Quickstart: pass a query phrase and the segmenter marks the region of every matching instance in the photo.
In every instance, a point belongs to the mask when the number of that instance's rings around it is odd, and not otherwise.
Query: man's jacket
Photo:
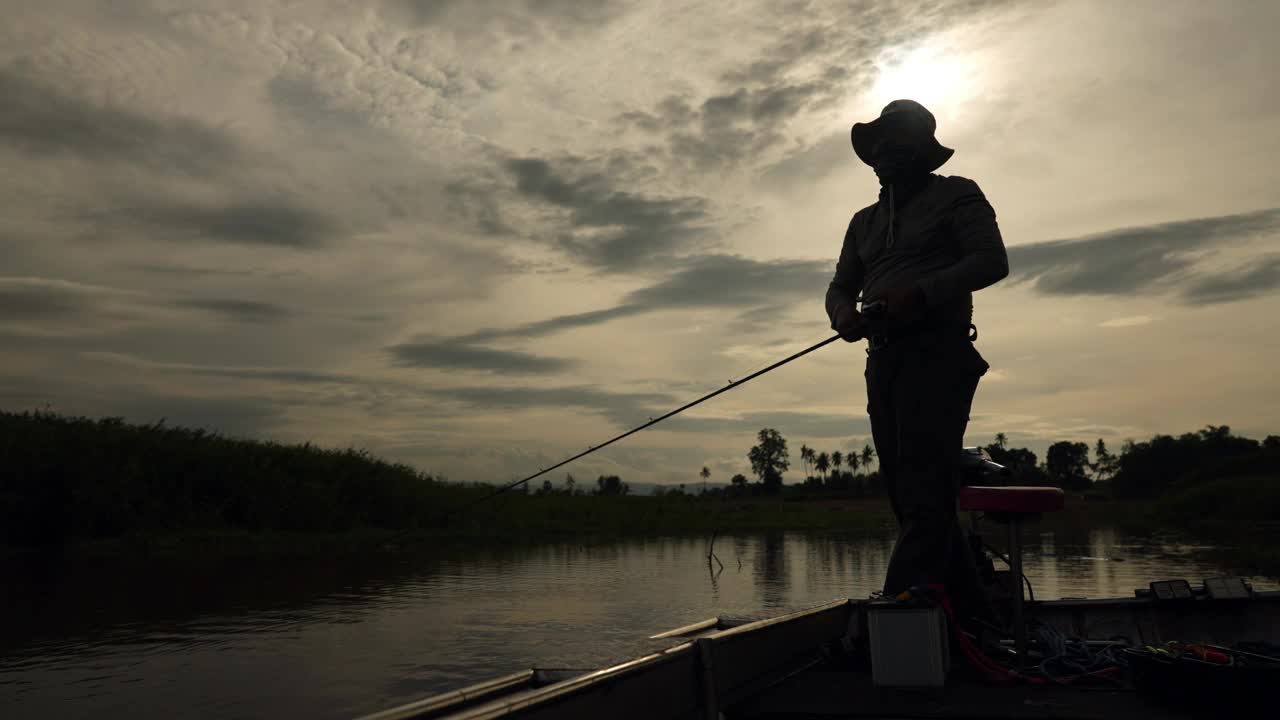
[[[972,320],[972,292],[988,286],[1009,275],[1006,252],[993,209],[976,183],[964,177],[930,174],[907,193],[901,191],[895,199],[893,187],[882,188],[879,201],[855,213],[848,227],[834,275],[826,294],[826,308],[834,326],[835,311],[841,304],[855,302],[861,293],[864,302],[874,302],[890,290],[913,283],[921,288],[928,309],[918,324],[921,328],[967,329]]]

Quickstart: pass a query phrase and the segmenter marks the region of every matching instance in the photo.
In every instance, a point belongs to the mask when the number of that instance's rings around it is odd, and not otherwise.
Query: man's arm
[[[956,178],[955,182],[961,183],[959,193],[948,209],[948,223],[960,253],[959,259],[955,264],[921,279],[917,283],[923,293],[927,306],[932,307],[952,301],[966,293],[986,288],[1009,275],[1007,255],[997,223],[994,210],[976,183],[968,179]]]
[[[857,251],[857,244],[854,235],[854,223],[851,219],[844,238],[835,273],[826,293],[825,306],[833,328],[836,323],[836,313],[844,305],[856,306],[856,301],[864,283],[864,269]]]

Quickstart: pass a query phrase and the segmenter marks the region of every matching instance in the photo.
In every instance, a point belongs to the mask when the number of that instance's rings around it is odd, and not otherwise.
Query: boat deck
[[[1172,699],[1152,698],[1129,687],[1102,684],[994,686],[985,682],[965,664],[954,665],[945,688],[895,688],[874,686],[869,666],[825,661],[726,707],[725,717],[732,720],[761,720],[837,718],[1051,718],[1108,719],[1204,717],[1206,707],[1193,708]],[[1184,602],[1160,603],[1138,598],[1039,602],[1032,606],[1031,616],[1070,635],[1097,640],[1123,639],[1133,646],[1180,638],[1213,639],[1221,643],[1252,639],[1280,643],[1280,593],[1259,593],[1253,601]],[[1215,701],[1229,707],[1237,702],[1232,698],[1221,698]]]
[[[1022,686],[996,687],[963,680],[950,682],[945,688],[913,689],[878,687],[872,684],[870,673],[846,670],[816,669],[802,673],[726,710],[723,716],[728,720],[810,720],[844,718],[1035,718],[1107,720],[1114,718],[1184,718],[1192,716],[1175,707],[1156,704],[1132,690],[1102,687]]]

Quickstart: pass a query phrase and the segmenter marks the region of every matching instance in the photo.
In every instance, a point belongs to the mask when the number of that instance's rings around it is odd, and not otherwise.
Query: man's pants
[[[882,478],[898,522],[899,535],[891,557],[883,589],[889,597],[917,584],[944,584],[958,613],[978,612],[984,603],[974,559],[957,520],[958,465],[972,401],[980,378],[989,367],[972,343],[965,337],[942,339],[917,336],[906,338],[868,352],[866,374],[869,415]]]

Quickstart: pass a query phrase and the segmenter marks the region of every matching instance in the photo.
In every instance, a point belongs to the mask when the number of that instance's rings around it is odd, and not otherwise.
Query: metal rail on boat
[[[722,712],[818,664],[833,645],[864,632],[866,601],[842,599],[797,612],[743,623],[725,618],[711,618],[653,635],[651,639],[681,641],[673,647],[599,670],[557,677],[535,670],[523,671],[371,715],[360,720],[494,720],[501,718],[575,719],[580,718],[674,718],[689,720],[719,717]],[[1248,637],[1280,643],[1280,591],[1251,592],[1247,599],[1217,599],[1202,594],[1189,599],[1159,600],[1152,594],[1130,598],[1038,601],[1028,607],[1037,619],[1088,641],[1094,632],[1108,639],[1123,637],[1136,644],[1157,643],[1182,636],[1215,637],[1221,643]]]
[[[809,609],[702,634],[666,650],[540,687],[531,686],[534,671],[525,671],[371,715],[360,720],[422,720],[447,717],[451,720],[485,720],[516,716],[534,718],[646,718],[699,718],[708,703],[715,705],[741,698],[763,683],[775,681],[817,659],[822,643],[842,636],[846,631],[853,603],[846,598]],[[722,621],[718,617],[659,634],[670,639],[699,634]]]

